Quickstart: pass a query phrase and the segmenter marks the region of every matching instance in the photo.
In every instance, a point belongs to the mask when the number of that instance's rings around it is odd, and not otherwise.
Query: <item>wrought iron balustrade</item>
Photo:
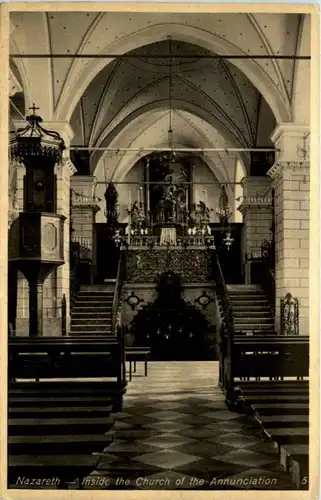
[[[78,242],[71,242],[70,245],[70,310],[72,310],[76,296],[79,290],[80,286],[80,246]]]
[[[206,247],[215,248],[214,237],[207,235],[195,235],[181,236],[176,238],[175,244],[171,245],[162,244],[160,236],[150,235],[131,235],[129,242],[129,247],[164,247],[168,246],[185,247]]]
[[[126,247],[122,247],[120,251],[117,274],[112,311],[112,334],[116,335],[119,330],[121,326],[120,321],[121,300],[123,289],[123,285],[126,278],[126,271],[127,251]]]

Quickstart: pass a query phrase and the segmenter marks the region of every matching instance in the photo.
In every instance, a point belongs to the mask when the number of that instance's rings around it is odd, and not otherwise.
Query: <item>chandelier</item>
[[[169,153],[164,155],[164,159],[169,161],[171,163],[175,163],[176,159],[176,155],[173,149],[173,139],[172,116],[172,93],[173,89],[172,84],[172,40],[169,36],[169,79],[168,77],[169,85],[168,93],[169,103],[169,114],[168,137],[168,145],[170,149]]]
[[[22,163],[36,157],[43,157],[50,158],[56,163],[60,163],[62,159],[62,153],[65,148],[64,142],[58,132],[45,130],[40,124],[43,121],[41,117],[36,114],[37,108],[34,103],[30,109],[34,112],[32,114],[26,117],[28,124],[25,128],[21,128],[14,132],[14,136],[10,141],[11,158],[18,162]]]

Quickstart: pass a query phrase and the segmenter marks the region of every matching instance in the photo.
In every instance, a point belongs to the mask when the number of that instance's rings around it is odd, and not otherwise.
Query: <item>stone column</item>
[[[272,234],[270,230],[272,223],[272,199],[270,190],[271,184],[271,179],[266,176],[254,177],[245,177],[242,182],[244,195],[243,200],[238,209],[242,213],[244,226],[242,238],[243,258],[245,273],[245,283],[251,284],[251,263],[246,259],[254,256],[259,255],[263,241],[266,240],[270,242]]]
[[[309,203],[310,181],[307,136],[309,132],[309,126],[291,124],[281,124],[276,127],[271,138],[279,152],[274,165],[268,173],[273,180],[273,184],[275,191],[275,231],[276,265],[276,329],[279,330],[281,321],[280,314],[280,299],[284,298],[286,293],[290,293],[299,300],[299,330],[301,334],[309,334]]]
[[[71,200],[72,206],[72,222],[73,232],[72,237],[73,241],[79,242],[80,246],[81,258],[84,257],[90,262],[91,270],[90,282],[93,283],[94,275],[94,268],[96,264],[95,259],[95,236],[94,231],[95,215],[100,209],[98,203],[98,199],[94,196],[94,191],[96,183],[96,178],[93,176],[83,176],[77,175],[72,178],[71,186],[72,190],[72,196]]]
[[[60,327],[61,317],[61,307],[64,294],[66,298],[66,328],[68,333],[70,324],[70,202],[70,187],[71,177],[77,171],[71,160],[69,149],[63,152],[63,162],[55,167],[57,192],[57,199],[56,212],[65,216],[66,218],[64,225],[64,256],[65,264],[61,266],[51,274],[53,280],[55,280],[57,316],[59,320],[59,336],[61,333]],[[50,130],[54,130],[58,132],[65,142],[66,147],[69,146],[74,134],[71,127],[68,122],[61,122],[52,122],[44,123],[43,127]]]
[[[29,332],[29,291],[28,282],[21,271],[17,270],[17,299],[16,322],[16,331],[17,335],[24,335],[28,336]],[[20,212],[24,211],[24,178],[26,171],[25,166],[17,162],[10,162],[10,168],[17,170],[16,171],[16,194],[15,198],[16,206],[16,214],[11,213],[12,218],[11,223],[18,216]]]

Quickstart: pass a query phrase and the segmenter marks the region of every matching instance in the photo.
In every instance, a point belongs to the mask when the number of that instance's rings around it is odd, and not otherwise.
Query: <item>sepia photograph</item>
[[[319,165],[311,166],[313,129],[310,102],[314,83],[311,70],[313,12],[303,6],[263,9],[193,8],[154,9],[114,6],[67,4],[62,8],[43,3],[8,7],[8,57],[7,142],[3,142],[8,158],[7,252],[6,311],[6,379],[6,477],[7,499],[13,490],[68,490],[105,491],[130,490],[220,492],[250,491],[307,493],[317,478],[311,475],[311,371],[311,332],[320,328],[311,318],[312,288],[311,269],[319,274],[318,262],[311,258],[312,235],[319,242],[319,227],[311,224],[313,208],[311,192],[319,181]],[[319,450],[314,450],[313,460],[319,463]]]

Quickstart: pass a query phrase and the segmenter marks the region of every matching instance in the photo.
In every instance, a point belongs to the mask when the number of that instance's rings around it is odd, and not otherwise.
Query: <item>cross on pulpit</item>
[[[33,106],[28,108],[28,109],[32,110],[34,115],[36,115],[36,110],[39,110],[40,108],[35,106],[35,103],[33,103]]]

